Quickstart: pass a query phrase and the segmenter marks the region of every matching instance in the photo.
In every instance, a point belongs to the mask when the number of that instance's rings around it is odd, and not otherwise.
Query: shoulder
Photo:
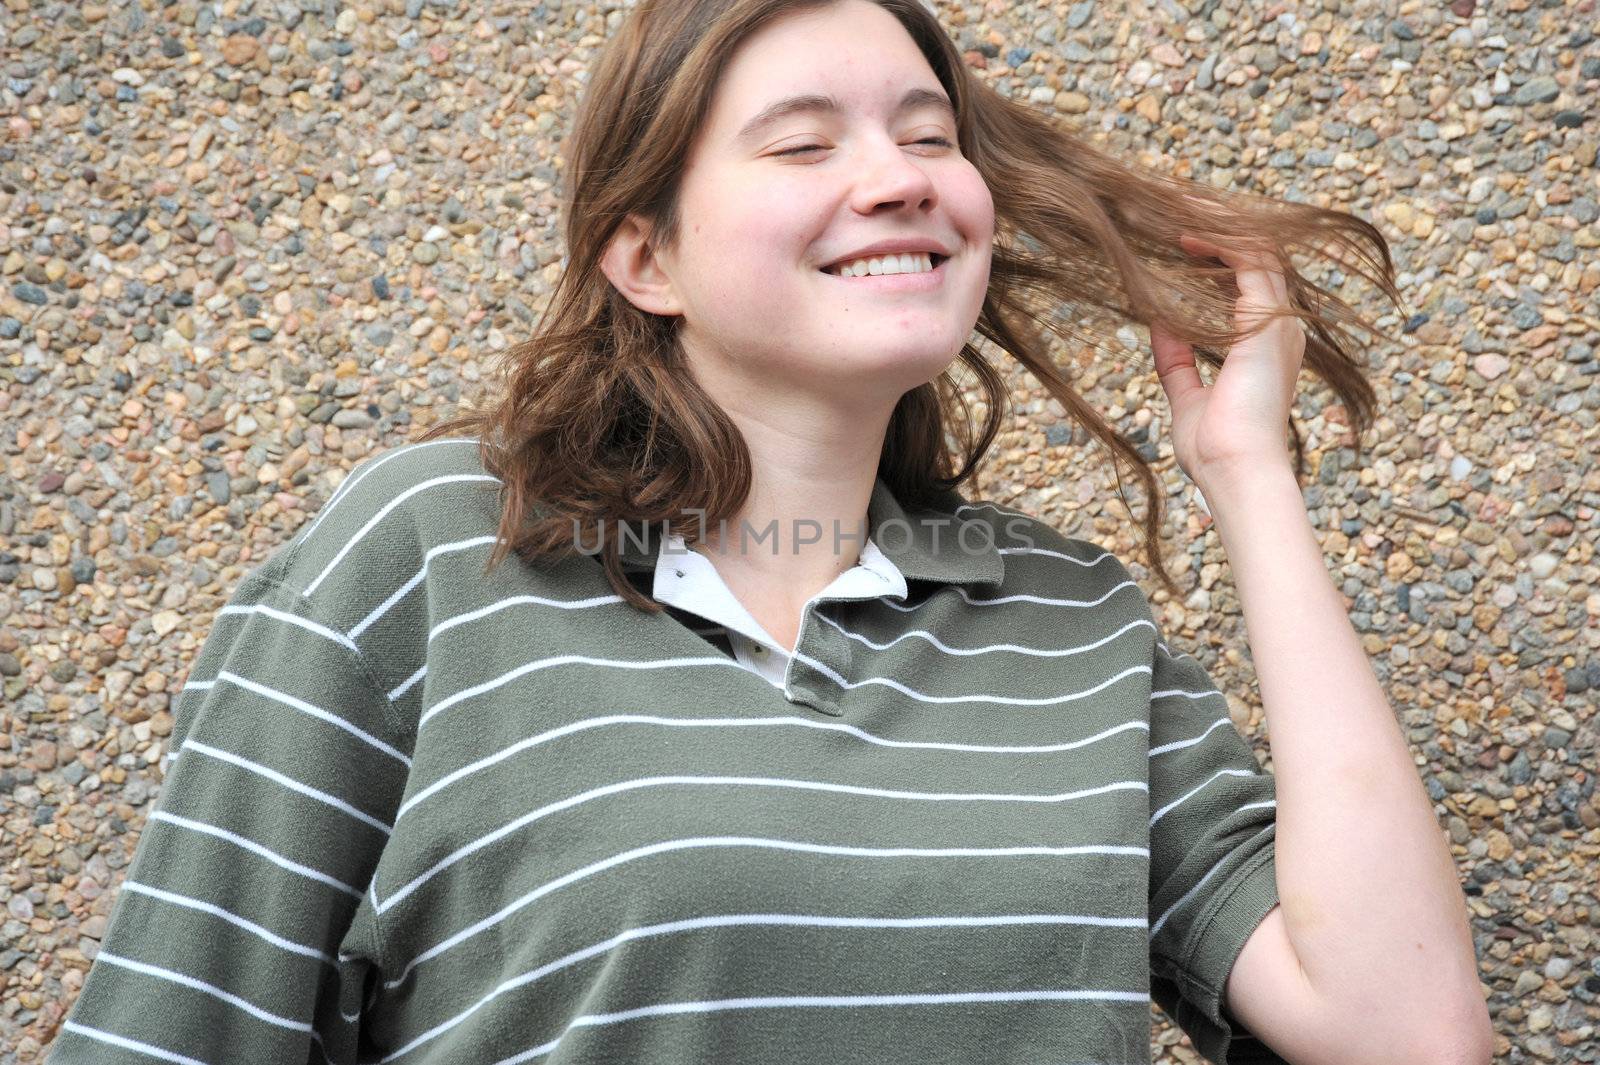
[[[311,598],[334,601],[351,592],[372,587],[375,572],[394,575],[423,564],[429,551],[455,538],[493,535],[498,527],[500,480],[484,468],[477,438],[455,437],[395,446],[357,462],[328,499],[263,566],[272,579]]]
[[[1098,580],[1112,579],[1114,583],[1126,582],[1138,587],[1126,565],[1113,551],[1093,541],[1067,535],[1048,522],[1028,512],[989,500],[963,500],[955,509],[956,516],[968,523],[977,523],[993,533],[995,543],[1009,563],[1012,558],[1051,558],[1067,565],[1055,567],[1064,572],[1094,571]]]
[[[991,533],[1005,564],[1004,591],[1014,594],[1028,594],[1048,598],[1052,603],[1069,604],[1092,609],[1118,626],[1139,621],[1146,630],[1153,630],[1154,613],[1147,595],[1125,562],[1114,550],[1090,539],[1067,535],[1045,520],[1020,509],[987,500],[962,501],[955,509],[957,517],[984,527]]]
[[[481,455],[481,445],[477,437],[450,437],[430,441],[397,445],[363,459],[352,468],[331,497],[319,517],[332,510],[335,502],[346,499],[358,503],[398,499],[409,492],[426,489],[437,483],[453,483],[467,480],[498,481],[485,469]]]

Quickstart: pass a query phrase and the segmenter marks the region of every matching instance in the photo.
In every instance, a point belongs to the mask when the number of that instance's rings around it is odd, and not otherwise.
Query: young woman
[[[979,84],[920,0],[675,0],[636,6],[594,70],[571,144],[565,190],[569,262],[541,334],[511,351],[500,403],[363,463],[305,530],[239,585],[184,685],[168,772],[97,958],[50,1062],[1148,1062],[1152,1000],[1215,1062],[1486,1062],[1489,1034],[1455,870],[1394,720],[1327,576],[1298,491],[1285,432],[1302,363],[1331,385],[1360,432],[1373,398],[1341,336],[1350,308],[1294,270],[1292,250],[1323,256],[1395,294],[1383,238],[1348,214],[1221,193],[1134,169]],[[1175,591],[1154,549],[1162,494],[1145,459],[1073,391],[1032,328],[1061,329],[1060,303],[1149,324],[1177,462],[1204,493],[1236,574],[1272,740],[1276,776],[1261,771],[1201,664],[1167,646],[1148,602],[1119,559],[1023,513],[960,495],[998,431],[1007,391],[972,330],[1026,368],[1145,482],[1152,569]],[[954,361],[973,374],[988,403],[980,432],[964,416]],[[1222,368],[1205,386],[1196,357]]]

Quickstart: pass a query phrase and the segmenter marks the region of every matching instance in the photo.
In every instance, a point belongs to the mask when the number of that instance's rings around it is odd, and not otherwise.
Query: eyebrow
[[[735,138],[739,142],[745,142],[781,119],[800,113],[836,113],[844,109],[839,101],[829,94],[801,94],[780,99],[767,106],[744,125]],[[908,90],[892,113],[897,116],[909,110],[927,107],[935,107],[946,113],[952,121],[956,120],[955,110],[949,99],[941,93],[921,87]]]

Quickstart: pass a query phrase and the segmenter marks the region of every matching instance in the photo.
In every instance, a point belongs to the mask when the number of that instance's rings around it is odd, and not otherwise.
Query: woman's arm
[[[1285,930],[1311,993],[1321,1033],[1340,1032],[1339,1060],[1355,1063],[1413,1060],[1403,1048],[1422,1045],[1427,1061],[1488,1062],[1494,1036],[1479,984],[1469,918],[1452,859],[1394,714],[1349,621],[1342,596],[1332,583],[1287,457],[1286,430],[1306,342],[1300,322],[1279,312],[1293,310],[1283,274],[1268,250],[1222,247],[1186,235],[1181,242],[1190,253],[1217,258],[1233,269],[1238,290],[1234,319],[1239,335],[1209,388],[1199,377],[1192,348],[1154,322],[1150,328],[1157,372],[1172,407],[1172,442],[1178,463],[1200,488],[1215,521],[1239,590],[1267,724],[1277,790],[1276,878]]]
[[[1298,487],[1289,471],[1258,472],[1230,478],[1215,470],[1202,486],[1238,588],[1264,709],[1277,787],[1276,880],[1290,940],[1312,987],[1347,1034],[1343,1061],[1380,1061],[1416,1038],[1419,1030],[1436,1032],[1441,1060],[1489,1061],[1493,1032],[1480,987],[1469,919],[1455,865],[1396,718],[1350,622],[1342,596],[1330,579]]]

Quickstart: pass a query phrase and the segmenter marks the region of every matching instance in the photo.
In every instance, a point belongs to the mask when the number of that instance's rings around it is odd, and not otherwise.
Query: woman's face
[[[690,153],[682,187],[682,229],[677,249],[657,251],[663,295],[684,318],[680,334],[696,378],[729,400],[810,394],[864,409],[889,407],[908,390],[934,379],[950,365],[972,333],[988,283],[994,223],[992,198],[978,171],[962,154],[948,95],[916,45],[893,15],[867,0],[844,0],[831,7],[785,17],[745,41],[718,86],[711,113]],[[822,270],[868,245],[909,238],[943,248],[950,256],[918,290],[895,290],[888,284],[914,278],[849,279]],[[752,126],[771,106],[790,97],[815,94],[835,98],[840,109],[797,108]]]

